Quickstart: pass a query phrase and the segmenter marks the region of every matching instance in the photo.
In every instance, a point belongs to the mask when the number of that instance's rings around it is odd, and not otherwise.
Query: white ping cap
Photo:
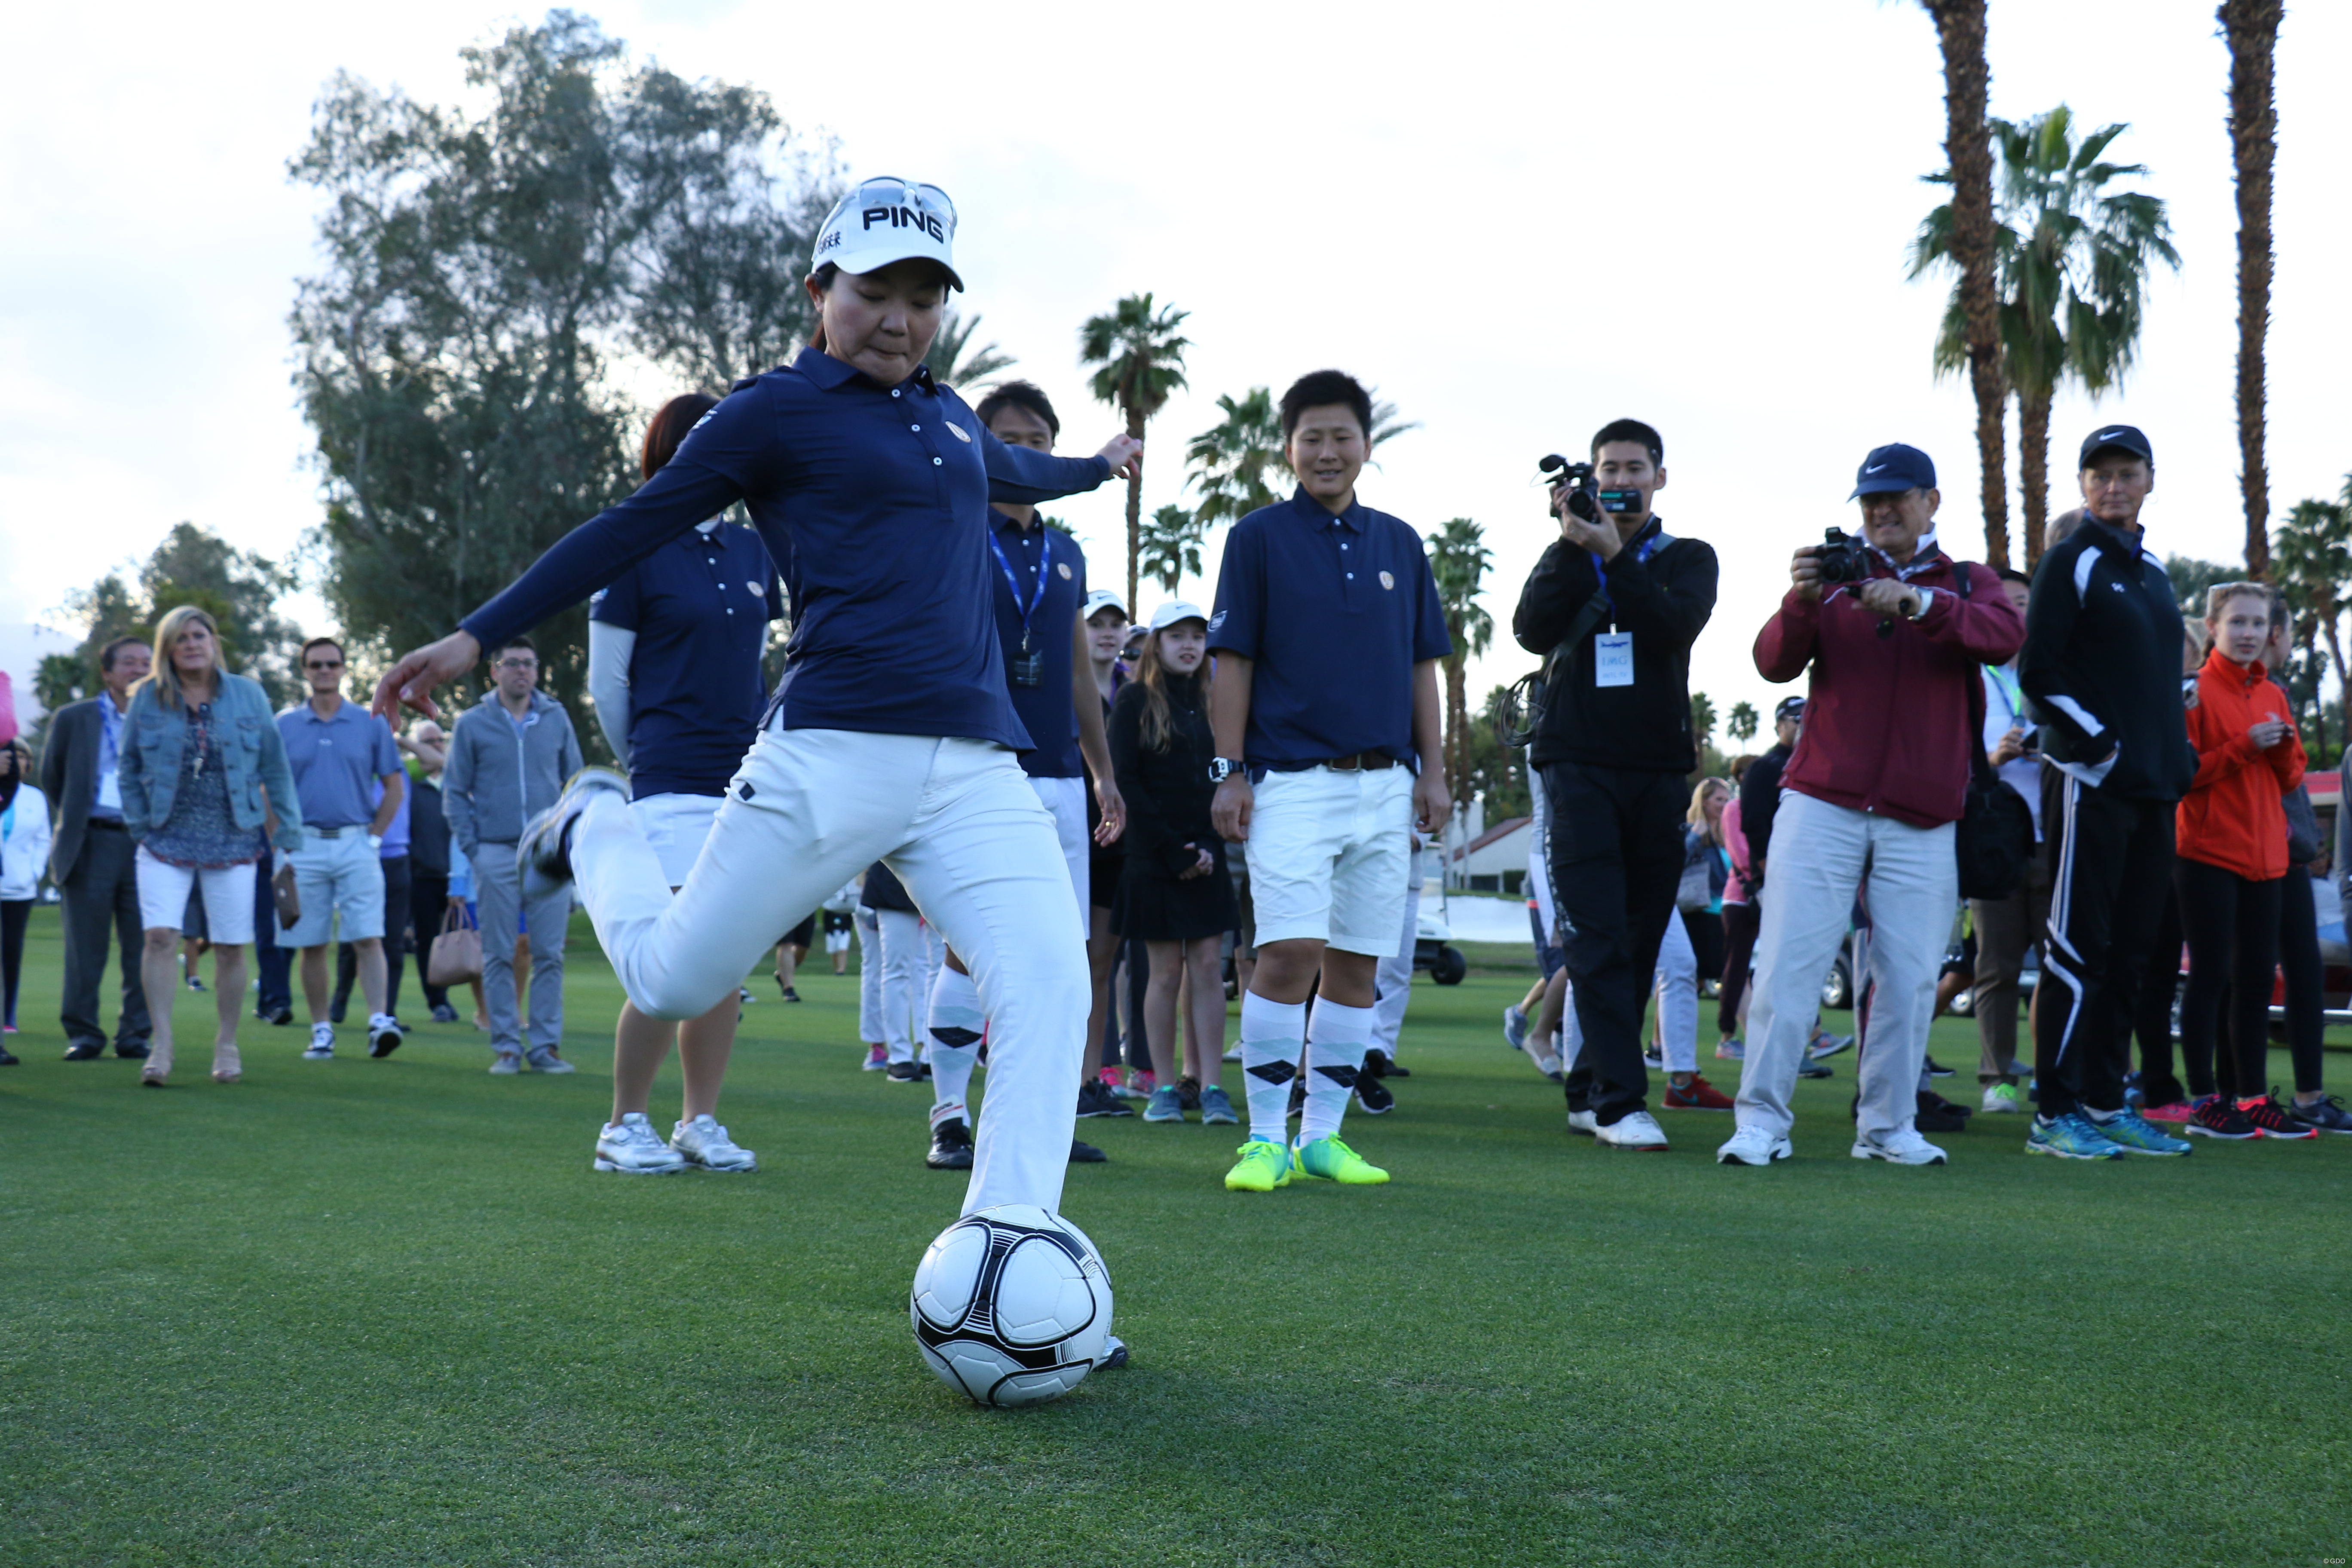
[[[952,263],[952,246],[958,218],[951,200],[937,186],[885,175],[859,183],[835,205],[821,229],[813,252],[812,270],[832,264],[851,274],[866,274],[899,260],[919,258],[936,261],[945,269],[951,286],[961,291],[964,286]]]
[[[1191,602],[1179,599],[1166,601],[1154,611],[1150,623],[1150,630],[1156,633],[1186,619],[1196,619],[1207,623],[1207,613]]]

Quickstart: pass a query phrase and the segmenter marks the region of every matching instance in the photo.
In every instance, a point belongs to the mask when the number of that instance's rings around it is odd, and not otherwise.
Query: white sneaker
[[[1792,1154],[1792,1145],[1786,1136],[1774,1135],[1759,1127],[1742,1127],[1719,1148],[1716,1156],[1717,1163],[1748,1166],[1762,1166],[1789,1160]]]
[[[1905,1165],[1936,1166],[1947,1163],[1946,1152],[1926,1141],[1913,1127],[1906,1126],[1883,1134],[1857,1136],[1850,1152],[1854,1159],[1883,1161]]]
[[[1638,1110],[1623,1117],[1614,1123],[1596,1126],[1594,1135],[1598,1142],[1604,1146],[1643,1152],[1663,1152],[1669,1148],[1668,1141],[1663,1130],[1653,1116],[1645,1110]]]
[[[1220,1060],[1226,1063],[1239,1063],[1244,1060],[1241,1048],[1237,1043],[1226,1050]]]
[[[1588,1136],[1596,1136],[1597,1123],[1594,1112],[1589,1110],[1570,1110],[1567,1116],[1567,1128],[1570,1132]]]
[[[733,1142],[723,1126],[717,1123],[712,1116],[707,1113],[676,1123],[669,1147],[689,1163],[717,1172],[751,1172],[758,1170],[755,1154]]]
[[[1982,1110],[1987,1113],[2016,1113],[2024,1109],[2021,1093],[2017,1086],[2005,1082],[1997,1082],[1984,1089],[1980,1103]]]
[[[539,1047],[530,1052],[527,1058],[532,1069],[542,1074],[568,1074],[577,1070],[574,1065],[565,1060],[551,1047]]]
[[[331,1024],[320,1023],[312,1026],[310,1045],[302,1054],[302,1060],[331,1060],[334,1054],[334,1028]]]
[[[593,1170],[635,1174],[673,1173],[687,1169],[688,1162],[661,1140],[643,1112],[625,1113],[619,1122],[604,1126],[597,1136]]]
[[[1503,1011],[1503,1024],[1505,1039],[1511,1049],[1523,1049],[1530,1024],[1528,1016],[1518,1005],[1507,1005]]]
[[[521,1058],[519,1053],[499,1052],[495,1055],[493,1062],[488,1070],[492,1075],[509,1076],[517,1075],[521,1071]]]

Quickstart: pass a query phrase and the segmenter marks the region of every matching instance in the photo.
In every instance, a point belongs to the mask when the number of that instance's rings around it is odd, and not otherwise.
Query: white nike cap
[[[1081,620],[1090,620],[1096,615],[1107,609],[1116,609],[1123,619],[1131,619],[1129,613],[1122,596],[1110,589],[1097,589],[1090,592],[1083,606]]]
[[[1150,623],[1151,632],[1159,632],[1187,619],[1197,619],[1206,623],[1207,613],[1191,602],[1179,599],[1166,601],[1154,611]]]
[[[823,225],[813,251],[812,271],[831,263],[852,274],[866,274],[906,258],[927,258],[940,264],[953,288],[962,291],[964,285],[953,264],[951,251],[958,219],[952,201],[937,186],[884,175],[859,183],[835,205]]]

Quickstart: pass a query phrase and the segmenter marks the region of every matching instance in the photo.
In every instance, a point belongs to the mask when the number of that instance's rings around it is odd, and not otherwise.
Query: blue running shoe
[[[1149,1123],[1181,1123],[1185,1120],[1180,1089],[1174,1085],[1161,1085],[1155,1089],[1142,1114],[1142,1121]]]
[[[2146,1120],[2135,1109],[2127,1109],[2116,1116],[2105,1120],[2093,1119],[2092,1124],[2098,1132],[2127,1153],[2166,1157],[2186,1156],[2193,1152],[2193,1145],[2184,1139],[2171,1137]]]
[[[2051,1120],[2036,1116],[2026,1143],[2026,1152],[2074,1160],[2105,1160],[2125,1158],[2126,1150],[2104,1135],[2101,1130],[2077,1110]]]

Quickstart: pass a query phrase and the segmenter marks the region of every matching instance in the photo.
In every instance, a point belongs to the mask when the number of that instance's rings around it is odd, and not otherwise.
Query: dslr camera
[[[1862,582],[1869,577],[1870,563],[1867,549],[1862,542],[1848,535],[1841,528],[1832,527],[1824,531],[1824,542],[1815,550],[1820,581],[1824,586]]]
[[[1640,492],[1633,489],[1597,489],[1593,466],[1588,462],[1572,462],[1556,452],[1539,458],[1538,469],[1549,485],[1566,489],[1568,511],[1589,525],[1596,521],[1602,513],[1620,515],[1634,511],[1640,504]]]

